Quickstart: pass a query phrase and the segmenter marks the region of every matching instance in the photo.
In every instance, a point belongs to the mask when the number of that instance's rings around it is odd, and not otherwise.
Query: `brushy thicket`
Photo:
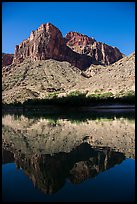
[[[44,105],[64,105],[77,106],[96,105],[101,104],[118,103],[135,104],[135,92],[133,91],[129,91],[125,93],[121,93],[115,96],[111,92],[99,93],[89,94],[91,95],[86,96],[86,93],[82,93],[78,91],[72,91],[74,92],[70,92],[67,96],[62,97],[58,97],[58,93],[55,92],[49,93],[47,97],[43,99],[35,98],[37,99],[29,99],[22,104],[19,102],[17,102],[13,104],[10,105],[14,105],[18,106],[22,105],[24,106],[33,105],[39,106]]]

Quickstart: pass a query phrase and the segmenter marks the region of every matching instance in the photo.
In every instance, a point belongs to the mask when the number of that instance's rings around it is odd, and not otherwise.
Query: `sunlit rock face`
[[[93,38],[91,38],[85,35],[79,34],[81,33],[73,32],[69,32],[65,37],[66,43],[70,48],[76,52],[81,54],[85,54],[92,57],[92,58],[100,64],[104,65],[108,65],[113,63],[117,61],[123,57],[122,53],[120,52],[118,48],[110,46],[104,43],[98,42]]]
[[[90,38],[87,36],[74,32],[69,32],[64,39],[60,30],[50,23],[46,23],[48,24],[42,24],[36,31],[32,31],[29,38],[25,40],[23,40],[20,44],[16,46],[15,51],[13,63],[19,63],[23,62],[24,59],[29,57],[30,58],[34,60],[40,60],[53,59],[61,61],[66,61],[79,68],[82,69],[88,68],[91,64],[99,64],[108,65],[117,61],[123,57],[122,53],[116,48],[114,48],[105,44],[98,42],[92,38]]]
[[[42,24],[36,31],[32,31],[29,38],[27,40],[23,40],[21,44],[16,46],[15,51],[13,63],[19,63],[23,62],[24,59],[29,58],[33,60],[40,60],[53,59],[61,61],[67,61],[71,63],[73,65],[81,69],[83,69],[87,67],[89,67],[92,62],[92,58],[88,56],[79,54],[70,49],[65,43],[64,39],[60,30],[50,23],[46,23],[48,24]]]

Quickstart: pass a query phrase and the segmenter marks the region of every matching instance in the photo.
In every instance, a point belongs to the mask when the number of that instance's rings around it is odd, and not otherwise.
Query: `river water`
[[[46,111],[42,113],[38,111],[20,113],[5,113],[2,117],[2,193],[3,201],[7,201],[14,202],[18,201],[29,202],[61,202],[65,201],[74,202],[114,202],[132,202],[135,198],[135,113],[134,109],[107,109],[92,111],[94,110],[71,112],[68,113],[67,109],[62,112],[51,113]]]

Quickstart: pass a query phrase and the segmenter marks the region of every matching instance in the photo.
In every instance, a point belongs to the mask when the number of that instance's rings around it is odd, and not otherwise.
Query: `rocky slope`
[[[54,60],[38,61],[34,62],[29,60],[24,60],[21,64],[17,65],[12,65],[8,67],[9,69],[5,71],[4,69],[3,72],[2,84],[3,88],[3,101],[7,102],[8,103],[16,101],[24,101],[28,99],[29,98],[44,98],[46,97],[48,93],[53,92],[63,93],[64,94],[70,90],[77,84],[83,80],[85,81],[84,77],[81,76],[80,71],[78,68],[71,66],[71,64],[67,62],[61,62]]]
[[[81,69],[85,69],[91,65],[92,64],[102,64],[107,65],[112,63],[122,58],[122,54],[118,49],[96,41],[86,36],[73,32],[68,33],[64,39],[60,31],[60,30],[50,23],[46,23],[48,24],[42,24],[36,31],[32,31],[29,38],[27,40],[23,40],[21,44],[16,46],[13,63],[24,62],[22,61],[26,58],[30,58],[33,60],[40,60],[53,59],[61,61],[65,61],[70,62],[72,66],[73,65]]]
[[[133,53],[127,57],[125,57],[116,62],[111,65],[107,66],[96,65],[92,65],[84,72],[84,76],[89,77],[85,84],[82,85],[84,86],[80,88],[80,86],[76,86],[76,88],[83,89],[88,89],[89,93],[97,92],[100,93],[107,92],[111,92],[115,95],[118,95],[116,94],[127,92],[131,90],[134,92],[135,90],[135,53]]]
[[[2,99],[4,103],[9,103],[13,102],[18,101],[22,102],[28,99],[39,98],[45,98],[49,93],[54,92],[58,93],[60,96],[68,94],[69,92],[77,90],[81,92],[86,92],[87,95],[96,92],[111,92],[115,95],[121,93],[119,92],[135,91],[135,52],[131,55],[123,58],[111,65],[107,66],[95,65],[91,65],[86,71],[82,71],[67,62],[61,62],[52,59],[48,60],[42,60],[32,61],[29,59],[25,59],[22,63],[18,64],[13,64],[6,67],[2,70],[2,88],[3,92],[2,95]]]

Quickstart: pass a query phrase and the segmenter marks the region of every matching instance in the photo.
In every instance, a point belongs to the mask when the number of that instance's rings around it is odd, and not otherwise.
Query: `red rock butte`
[[[24,59],[29,58],[33,60],[39,60],[54,59],[60,61],[65,61],[69,62],[73,65],[83,70],[84,69],[88,68],[91,64],[97,64],[108,65],[113,63],[117,61],[123,57],[122,53],[117,49],[119,48],[113,48],[113,47],[100,42],[98,42],[94,39],[76,32],[70,32],[63,38],[62,34],[60,30],[50,23],[46,23],[48,24],[42,24],[36,31],[32,31],[29,38],[26,40],[22,41],[22,43],[18,45],[16,45],[14,56],[13,63],[19,63],[23,62]]]

